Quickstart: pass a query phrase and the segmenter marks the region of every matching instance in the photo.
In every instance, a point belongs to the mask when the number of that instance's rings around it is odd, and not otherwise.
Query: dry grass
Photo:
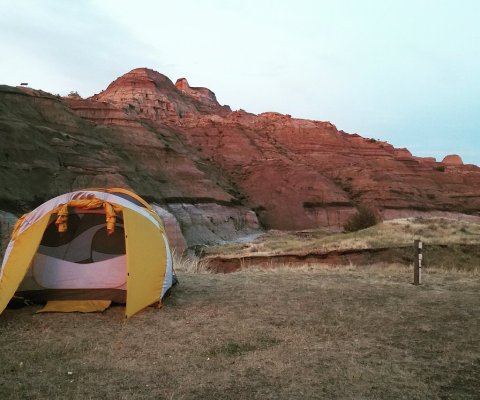
[[[480,245],[480,225],[472,222],[441,218],[408,218],[386,221],[374,226],[357,232],[332,234],[323,230],[295,232],[271,231],[248,244],[232,244],[214,247],[207,249],[207,255],[227,255],[233,257],[244,257],[252,255],[265,256],[284,254],[306,254],[310,252],[324,252],[399,247],[411,246],[414,239],[419,239],[430,245]]]
[[[282,268],[272,271],[252,270],[229,274],[200,274],[178,270],[180,283],[163,309],[147,309],[125,323],[122,318],[123,307],[114,307],[101,314],[60,314],[34,315],[35,307],[6,311],[0,318],[0,391],[2,399],[306,399],[316,398],[337,399],[477,399],[480,392],[480,276],[452,271],[426,270],[424,286],[411,286],[411,269],[399,266],[365,267],[350,266],[346,268]]]
[[[208,263],[202,262],[198,256],[190,255],[186,255],[182,256],[173,251],[172,258],[173,256],[173,265],[174,271],[178,272],[195,273],[212,273],[208,268]]]

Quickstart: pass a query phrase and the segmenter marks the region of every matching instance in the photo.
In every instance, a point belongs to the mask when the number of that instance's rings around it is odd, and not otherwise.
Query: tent
[[[36,302],[54,301],[63,304],[66,312],[72,304],[77,306],[84,301],[111,301],[126,304],[124,315],[128,318],[143,308],[160,301],[172,286],[174,279],[171,253],[162,221],[149,204],[133,192],[123,189],[87,189],[64,194],[46,202],[19,219],[15,227],[0,270],[0,314],[15,294]]]

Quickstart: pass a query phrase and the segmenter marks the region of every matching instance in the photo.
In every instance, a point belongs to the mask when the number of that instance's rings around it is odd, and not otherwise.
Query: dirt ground
[[[125,322],[121,305],[100,314],[33,314],[40,307],[32,306],[17,310],[7,309],[0,317],[0,399],[381,399],[478,399],[480,391],[480,277],[476,272],[426,270],[423,286],[412,286],[412,269],[399,266],[351,267],[338,268],[307,268],[242,271],[230,274],[216,274],[179,272],[180,283],[162,309],[148,308]]]

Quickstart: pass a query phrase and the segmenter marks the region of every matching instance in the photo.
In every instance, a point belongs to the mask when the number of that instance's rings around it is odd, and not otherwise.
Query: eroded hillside
[[[332,123],[297,119],[277,113],[251,114],[241,110],[232,112],[229,107],[220,105],[213,92],[205,88],[190,87],[186,79],[179,79],[176,84],[160,73],[140,67],[120,77],[99,94],[87,99],[76,97],[59,98],[40,91],[2,86],[0,90],[0,129],[1,133],[0,209],[17,213],[30,209],[45,200],[60,193],[84,187],[123,186],[131,188],[150,201],[162,205],[177,218],[190,244],[201,244],[253,233],[258,229],[258,219],[262,227],[280,229],[306,229],[320,227],[340,227],[362,204],[374,208],[386,219],[415,215],[468,215],[476,217],[480,208],[480,169],[472,165],[463,165],[459,157],[449,157],[442,162],[429,158],[413,157],[407,149],[397,149],[387,143],[341,132]]]

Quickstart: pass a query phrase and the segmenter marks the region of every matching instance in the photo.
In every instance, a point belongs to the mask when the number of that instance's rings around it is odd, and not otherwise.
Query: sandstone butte
[[[157,204],[178,223],[189,246],[215,243],[256,232],[259,228],[297,230],[321,227],[341,227],[360,205],[373,208],[386,219],[407,216],[460,216],[480,221],[480,167],[464,164],[459,156],[452,155],[439,162],[432,158],[415,157],[406,149],[398,149],[383,141],[365,138],[338,130],[332,123],[300,119],[272,112],[257,115],[220,105],[213,92],[206,88],[192,87],[184,77],[174,84],[168,77],[149,69],[139,67],[118,78],[100,93],[89,98],[53,96],[38,90],[0,86],[0,128],[1,132],[0,210],[19,213],[63,192],[85,187],[123,186],[131,188],[149,201]]]

